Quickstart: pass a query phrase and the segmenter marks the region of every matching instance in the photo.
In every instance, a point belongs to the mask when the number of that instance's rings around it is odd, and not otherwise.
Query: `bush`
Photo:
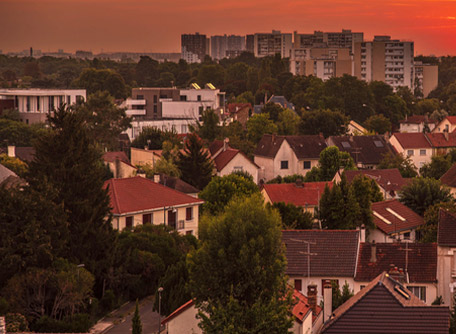
[[[92,322],[89,315],[84,313],[76,314],[71,317],[64,318],[63,320],[58,320],[51,318],[47,316],[43,316],[36,322],[32,328],[32,330],[39,332],[56,333],[84,333],[88,332],[92,325]]]
[[[104,296],[101,298],[100,303],[101,307],[103,311],[110,311],[116,307],[117,305],[117,300],[115,295],[113,291],[111,290],[106,290]]]

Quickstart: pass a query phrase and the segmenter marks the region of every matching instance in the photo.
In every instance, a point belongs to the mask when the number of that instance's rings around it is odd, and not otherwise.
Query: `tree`
[[[208,151],[204,150],[201,141],[196,134],[190,134],[188,137],[184,147],[184,152],[179,152],[178,157],[177,165],[181,172],[183,180],[199,189],[203,189],[210,181],[213,173],[213,164],[210,158]]]
[[[189,267],[190,281],[189,285],[201,318],[200,327],[207,333],[285,333],[291,326],[291,320],[288,315],[291,299],[287,293],[285,273],[286,260],[281,243],[280,220],[278,212],[264,207],[262,196],[258,194],[246,199],[235,199],[227,207],[224,213],[215,217],[204,217],[201,222],[200,236],[203,243],[199,249],[191,253],[187,259]]]
[[[420,177],[412,180],[412,182],[402,188],[400,195],[400,201],[414,211],[420,215],[423,216],[427,208],[433,205],[443,202],[448,202],[453,199],[449,189],[441,185],[440,181],[433,179]]]
[[[249,196],[255,193],[259,192],[257,185],[250,179],[238,174],[234,173],[221,177],[215,176],[203,190],[199,193],[199,197],[205,200],[203,206],[203,210],[213,215],[222,212],[233,197],[238,197]]]
[[[335,146],[331,146],[324,149],[320,154],[319,162],[318,167],[314,167],[306,174],[305,179],[306,182],[315,181],[328,181],[332,180],[334,176],[339,169],[349,170],[356,169],[353,159],[348,152],[342,152]]]
[[[287,204],[283,202],[273,203],[272,207],[278,210],[280,214],[282,222],[282,229],[311,229],[313,224],[313,215],[308,212],[303,212],[303,208],[298,207],[293,204],[289,203]]]
[[[6,154],[0,154],[0,164],[11,170],[19,176],[23,176],[27,173],[28,168],[27,164],[15,157],[11,157]]]
[[[263,108],[261,112],[264,113],[269,114],[269,117],[273,122],[277,122],[280,114],[284,109],[279,105],[275,103],[271,102],[268,102]]]
[[[374,115],[368,118],[365,123],[368,130],[375,132],[373,133],[383,134],[391,131],[391,121],[385,117],[381,114],[377,115]]]
[[[220,132],[219,122],[219,118],[217,114],[216,114],[214,110],[204,110],[202,114],[202,124],[198,122],[196,131],[201,138],[205,139],[210,142],[214,141]]]
[[[248,139],[254,143],[258,143],[264,134],[272,134],[277,132],[277,127],[272,120],[270,120],[268,114],[256,114],[251,117],[246,123],[247,129],[247,135]]]
[[[280,113],[278,117],[278,123],[277,121],[278,130],[278,134],[281,135],[296,135],[298,132],[298,128],[300,121],[300,119],[298,115],[293,111],[289,109],[286,109]]]
[[[131,126],[131,118],[126,115],[125,110],[118,107],[114,102],[114,100],[110,94],[106,91],[98,91],[88,96],[87,102],[80,104],[75,107],[75,112],[81,113],[86,120],[89,129],[94,140],[104,148],[111,150],[119,150],[119,145],[118,138],[120,134]]]
[[[322,133],[324,137],[342,135],[346,132],[345,126],[348,122],[348,120],[341,112],[337,111],[332,111],[327,109],[325,110],[321,110],[309,111],[303,112],[301,122],[299,126],[299,133],[306,135],[314,135]]]
[[[35,147],[36,151],[34,160],[30,164],[29,173],[26,179],[35,190],[40,191],[43,184],[47,184],[55,191],[55,195],[52,199],[56,205],[61,205],[67,214],[70,234],[68,243],[69,247],[67,258],[75,262],[84,264],[95,276],[100,290],[103,278],[107,272],[111,256],[114,237],[111,222],[109,199],[107,189],[103,189],[103,178],[105,174],[105,168],[101,158],[101,152],[96,149],[85,119],[80,113],[74,113],[62,106],[53,115],[48,117],[49,124],[51,131],[39,139]]]
[[[165,141],[169,141],[175,146],[180,147],[180,141],[175,131],[169,131],[167,130],[163,131],[153,126],[148,126],[141,129],[140,133],[133,141],[131,145],[133,147],[142,149],[146,148],[150,150],[158,150],[162,149],[163,143]]]
[[[342,293],[339,286],[334,280],[332,283],[331,281],[332,289],[332,311],[334,311],[343,304],[349,299],[354,296],[354,292],[350,288],[348,282],[346,281],[342,288]]]
[[[417,177],[417,169],[409,157],[405,157],[401,154],[395,154],[390,152],[385,154],[377,167],[379,169],[388,169],[397,168],[399,171],[402,177],[407,178]]]
[[[440,210],[445,210],[456,214],[456,208],[453,202],[442,202],[437,204],[436,204],[427,208],[424,214],[424,218],[425,224],[418,227],[416,231],[419,231],[420,237],[419,242],[424,243],[428,243],[437,242],[437,234],[438,230],[439,214]]]
[[[454,158],[454,154],[448,154],[444,156],[440,155],[435,155],[431,157],[431,162],[424,164],[420,171],[420,175],[427,178],[431,178],[438,179],[449,170],[455,161]]]
[[[139,303],[137,298],[136,303],[136,305],[134,314],[132,318],[132,334],[142,334],[142,325],[139,312]]]
[[[375,228],[373,221],[371,206],[372,203],[382,201],[383,197],[378,186],[375,181],[366,176],[362,175],[357,175],[353,180],[350,186],[353,190],[354,197],[359,206],[360,210],[360,219],[366,227],[371,228]]]
[[[125,83],[123,79],[118,73],[113,70],[109,69],[105,69],[87,68],[81,74],[78,79],[75,80],[74,85],[76,87],[84,88],[89,95],[97,92],[98,91],[108,91],[111,96],[118,99],[123,99],[128,96],[126,87]]]

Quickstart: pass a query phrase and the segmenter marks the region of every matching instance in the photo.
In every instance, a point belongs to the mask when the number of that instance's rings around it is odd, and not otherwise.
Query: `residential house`
[[[366,333],[386,334],[390,333],[399,334],[433,333],[444,334],[449,333],[450,315],[448,306],[435,305],[431,306],[425,304],[418,298],[391,274],[383,271],[360,291],[333,312],[329,320],[325,324],[320,333],[325,334]]]
[[[243,153],[240,150],[229,147],[228,142],[228,138],[223,141],[217,140],[212,143],[209,148],[214,164],[218,176],[223,176],[228,175],[234,172],[245,172],[251,175],[255,183],[258,184],[259,181],[258,176],[260,167],[253,162]]]
[[[304,334],[317,333],[317,331],[322,325],[322,311],[321,307],[315,304],[315,298],[307,297],[295,289],[292,296],[293,302],[292,310],[291,308],[290,312],[293,316],[293,326],[290,333],[297,334]],[[196,317],[199,310],[196,309],[194,301],[190,300],[177,309],[162,321],[161,324],[165,326],[167,334],[197,334],[202,332],[198,325],[200,320]]]
[[[448,187],[449,187],[450,191],[453,196],[456,196],[456,164],[453,164],[451,168],[443,175],[441,176],[440,180],[442,184]]]
[[[374,230],[369,231],[369,241],[374,241],[378,243],[391,243],[400,240],[404,242],[414,242],[418,241],[419,237],[417,230],[418,227],[425,224],[425,222],[423,218],[412,210],[395,199],[373,203],[371,207],[373,216],[373,220],[376,227]]]
[[[317,289],[317,306],[323,299],[323,286],[325,281],[331,281],[338,284],[341,288],[346,282],[353,291],[355,287],[354,277],[356,273],[357,257],[359,249],[360,235],[360,231],[354,230],[284,230],[282,233],[282,241],[286,249],[287,265],[286,273],[289,278],[289,284],[294,286],[297,291],[307,291],[311,285]]]
[[[229,123],[236,121],[240,123],[244,128],[246,127],[246,123],[252,114],[253,110],[252,105],[249,103],[231,103],[227,105],[227,108],[225,116],[225,120]]]
[[[269,103],[274,103],[280,106],[285,109],[295,110],[295,108],[294,104],[290,102],[283,96],[278,96],[272,95],[268,101],[266,102]]]
[[[440,293],[437,288],[437,245],[433,243],[369,243],[362,242],[360,245],[355,280],[355,293],[361,290],[384,271],[389,272],[393,269],[402,275],[401,280],[408,290],[412,291],[414,295],[430,306]]]
[[[403,120],[399,121],[400,125],[399,132],[404,133],[414,133],[431,132],[436,128],[437,120],[429,119],[427,115],[414,115],[407,117]]]
[[[348,125],[347,128],[347,134],[351,136],[356,136],[365,134],[369,131],[368,130],[355,121],[351,120]]]
[[[430,142],[424,133],[394,133],[389,140],[390,144],[395,148],[397,152],[405,157],[409,157],[410,159],[418,170],[425,164],[430,162],[433,154],[433,148]]]
[[[272,204],[282,202],[288,204],[292,204],[303,209],[304,212],[308,212],[314,214],[316,208],[318,208],[320,199],[326,187],[332,188],[333,182],[302,182],[299,180],[295,183],[271,184],[263,184],[261,192],[266,202]]]
[[[161,158],[161,154],[162,150],[154,150],[135,148],[136,147],[131,147],[130,151],[131,159],[131,164],[135,166],[148,165],[149,165],[152,169],[154,165],[156,161],[157,161]]]
[[[204,201],[193,197],[162,185],[140,176],[118,179],[111,179],[105,182],[104,187],[108,189],[113,217],[112,223],[114,228],[120,230],[146,224],[153,224],[155,225],[164,224],[169,226],[183,234],[193,234],[198,236],[199,207]]]
[[[186,194],[193,197],[198,198],[199,189],[176,177],[174,177],[161,173],[157,173],[159,174],[154,174],[154,182],[155,182],[170,188]]]
[[[6,152],[9,157],[15,157],[26,163],[27,163],[31,162],[34,158],[35,154],[35,148],[33,147],[21,147],[11,146],[11,145],[7,147],[7,151]]]
[[[391,153],[396,153],[389,143],[387,143],[383,136],[376,135],[374,136],[332,136],[327,139],[328,146],[337,146],[341,152],[348,152],[353,159],[358,169],[375,169],[380,163],[385,155]]]
[[[122,151],[115,152],[107,152],[103,155],[103,159],[104,163],[108,166],[112,173],[114,178],[125,178],[135,176],[137,168],[131,164],[126,154]]]
[[[296,174],[301,174],[304,176],[313,167],[317,167],[320,154],[327,146],[324,137],[317,135],[293,136],[281,136],[265,134],[258,144],[254,154],[254,161],[261,169],[259,179],[267,181],[278,176],[284,176]]]
[[[346,178],[348,183],[351,183],[356,176],[363,175],[374,180],[382,193],[383,197],[387,200],[397,198],[399,197],[398,194],[402,187],[408,183],[408,181],[402,177],[398,169],[394,168],[395,169],[387,169],[379,170],[381,169],[369,170],[339,170],[333,178],[333,182],[338,183],[340,182],[342,173],[345,173]]]
[[[435,133],[444,133],[442,132],[452,133],[456,128],[456,116],[446,116],[442,121],[437,124],[432,132]]]
[[[439,210],[439,218],[437,238],[438,265],[437,266],[438,270],[437,274],[439,295],[441,295],[443,299],[444,305],[453,305],[453,299],[456,292],[456,214],[442,209]]]
[[[456,149],[456,132],[450,133],[444,132],[442,133],[431,133],[425,134],[433,148],[433,155],[443,155],[448,153],[452,149]]]

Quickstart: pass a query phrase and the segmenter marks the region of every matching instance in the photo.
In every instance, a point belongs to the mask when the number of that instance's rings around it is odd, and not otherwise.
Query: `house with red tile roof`
[[[441,295],[445,305],[453,305],[453,295],[456,291],[456,214],[440,208],[439,215],[439,219],[437,236],[438,254],[438,271],[437,275],[439,295]]]
[[[442,155],[446,154],[450,150],[456,148],[456,133],[454,132],[451,133],[445,132],[441,133],[429,133],[425,134],[433,148],[433,155]]]
[[[319,204],[320,199],[327,185],[331,190],[333,183],[331,182],[302,182],[299,180],[295,183],[269,184],[263,185],[261,192],[266,202],[272,204],[282,202],[286,204],[292,204],[303,209],[304,212],[314,213]]]
[[[422,217],[406,206],[395,199],[373,203],[371,207],[372,211],[373,219],[376,229],[369,231],[369,241],[374,241],[378,243],[391,243],[400,240],[408,242],[413,242],[417,241],[417,233],[416,231],[418,227],[425,224],[423,217]]]
[[[398,198],[398,194],[402,187],[408,183],[408,181],[402,177],[398,169],[394,168],[395,169],[390,169],[356,170],[339,170],[334,177],[332,181],[335,183],[339,183],[341,179],[342,173],[345,173],[346,178],[348,183],[351,183],[356,176],[363,175],[374,180],[378,186],[383,195],[386,200],[391,199]]]
[[[435,133],[444,133],[442,132],[452,133],[456,128],[456,116],[446,116],[442,121],[438,123],[432,132]]]
[[[440,180],[442,184],[447,186],[450,190],[452,195],[455,196],[456,194],[456,164],[453,164],[451,168],[444,174],[441,176]]]
[[[104,153],[103,158],[104,163],[108,166],[112,173],[114,178],[122,178],[131,177],[136,174],[137,168],[131,164],[125,152],[121,151],[117,151],[115,152],[108,152]]]
[[[230,123],[235,121],[239,122],[245,129],[246,123],[252,114],[253,110],[253,106],[249,103],[231,103],[227,105],[227,108],[224,116],[225,122]]]
[[[309,287],[315,287],[316,291],[317,305],[323,300],[323,286],[326,281],[331,281],[341,287],[347,282],[351,290],[355,290],[355,283],[354,278],[356,273],[357,259],[359,250],[360,236],[360,231],[354,230],[282,230],[282,243],[284,244],[287,260],[287,266],[286,273],[289,278],[289,284],[294,286],[297,290],[302,292],[309,291]]]
[[[412,115],[405,118],[407,119],[399,121],[400,127],[399,132],[404,133],[421,133],[425,131],[430,132],[434,130],[438,121],[431,119],[426,115]]]
[[[293,316],[293,327],[289,330],[294,334],[299,334],[316,333],[318,329],[322,326],[322,308],[311,301],[312,297],[307,297],[297,290],[293,290],[292,298],[293,300],[293,305],[290,312]],[[191,334],[202,333],[202,330],[198,327],[199,321],[196,316],[198,311],[193,300],[191,300],[181,306],[164,319],[161,324],[165,326],[167,334]]]
[[[360,245],[357,263],[355,281],[355,293],[368,285],[370,281],[383,272],[395,271],[404,285],[426,304],[430,305],[440,293],[437,288],[437,244],[433,243],[411,243],[407,242],[403,243],[366,243],[362,242]]]
[[[409,157],[415,166],[418,170],[425,164],[430,162],[433,154],[433,148],[430,142],[425,133],[394,133],[389,140],[390,144],[395,148],[397,152],[405,157]]]
[[[407,285],[397,280],[395,275],[383,271],[373,279],[360,291],[338,308],[334,312],[321,330],[322,334],[370,333],[385,334],[413,334],[420,333],[433,334],[445,334],[449,332],[450,314],[448,306],[432,305],[427,305],[414,295],[413,291],[408,290]]]
[[[314,167],[318,165],[319,158],[321,151],[325,149],[327,145],[323,136],[315,135],[291,136],[281,136],[265,134],[258,144],[254,153],[254,161],[261,169],[259,178],[265,181],[272,179],[280,175],[282,177],[295,174],[300,174],[304,176]]]
[[[151,224],[157,225],[164,224],[169,226],[182,234],[189,234],[198,235],[199,207],[204,201],[164,186],[151,180],[137,176],[136,177],[117,179],[111,179],[105,182],[104,186],[108,191],[110,198],[111,211],[113,216],[112,224],[115,229],[122,230],[125,228],[132,228],[138,225]]]

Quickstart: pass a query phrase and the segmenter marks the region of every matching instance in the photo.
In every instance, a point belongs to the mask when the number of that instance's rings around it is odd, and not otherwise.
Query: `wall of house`
[[[304,159],[298,161],[297,169],[297,173],[302,175],[305,176],[313,167],[317,167],[318,165],[319,160],[317,159]],[[310,169],[304,169],[304,161],[310,161],[311,164]]]
[[[414,164],[418,170],[426,163],[428,163],[431,161],[432,153],[432,149],[430,148],[412,148],[414,149],[403,148],[399,142],[395,137],[394,135],[390,137],[389,141],[392,146],[396,149],[398,153],[403,154],[403,156],[407,156],[409,150],[413,150],[413,155],[409,156],[411,160]],[[426,154],[425,155],[421,155],[420,150],[425,150]]]
[[[234,172],[235,171],[239,170],[239,168],[244,171],[249,173],[253,178],[253,180],[257,185],[259,180],[258,177],[258,173],[259,169],[249,160],[246,157],[239,153],[219,172],[217,173],[219,176],[223,176],[228,175]]]
[[[390,243],[397,242],[397,239],[395,235],[388,235],[378,229],[374,229],[369,231],[368,240],[370,242],[374,241],[377,243]],[[399,233],[399,239],[402,241],[407,241],[414,242],[416,239],[416,231],[417,230],[414,229],[410,230],[410,238],[405,240],[404,233],[408,231],[406,231],[403,231]]]
[[[167,322],[167,334],[199,334],[203,331],[198,327],[199,321],[196,317],[197,313],[197,310],[194,305],[193,305],[172,319]]]
[[[295,319],[297,318],[294,319],[293,326],[291,330],[292,334],[311,334],[312,332],[312,312],[309,312],[306,317],[307,318],[304,318],[302,323],[301,323]]]
[[[272,158],[258,156],[254,156],[254,163],[261,167],[260,168],[259,174],[258,176],[259,180],[263,178],[266,182],[274,178],[274,159]]]
[[[198,237],[199,206],[200,205],[187,205],[187,206],[176,208],[177,212],[176,213],[177,229],[180,234],[185,234],[190,233]],[[133,216],[133,226],[143,225],[143,215],[146,214],[152,213],[152,221],[154,225],[161,225],[166,219],[166,225],[168,225],[168,212],[171,209],[164,210],[164,208],[157,209],[134,214],[122,214],[121,216],[117,216],[113,217],[112,224],[114,229],[123,230],[126,226],[126,217]],[[193,207],[193,216],[191,220],[186,220],[186,207]],[[184,220],[184,225],[182,229],[180,227],[178,222]]]
[[[453,300],[452,296],[455,291],[456,283],[456,248],[444,247],[438,246],[437,271],[438,291],[438,295],[441,295],[443,297],[444,305],[453,306]],[[453,278],[453,273],[455,274]]]
[[[281,145],[274,159],[274,173],[273,178],[280,175],[282,177],[298,173],[298,160],[294,152],[286,140],[284,140]],[[288,161],[288,169],[281,169],[281,161]]]
[[[114,178],[126,178],[130,177],[135,176],[136,172],[136,168],[133,167],[121,161],[116,161],[118,162],[109,162],[108,164],[110,169],[113,174]]]
[[[155,162],[160,158],[151,151],[131,147],[131,158],[130,160],[132,165],[136,166],[137,165],[143,165],[148,164],[152,167],[153,167]]]
[[[441,133],[448,130],[449,133],[453,132],[453,131],[456,127],[456,125],[449,122],[447,118],[446,118],[440,122],[432,132],[437,133]]]

